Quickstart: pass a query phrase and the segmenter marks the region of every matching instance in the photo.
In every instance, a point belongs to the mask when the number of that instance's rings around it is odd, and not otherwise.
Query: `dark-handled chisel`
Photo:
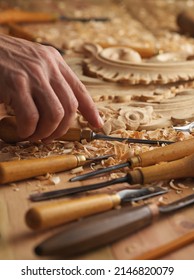
[[[164,140],[152,140],[148,139],[126,138],[108,136],[103,134],[96,133],[91,130],[87,129],[73,128],[71,128],[66,132],[67,133],[56,140],[67,141],[77,141],[79,142],[84,139],[88,141],[89,142],[96,139],[111,141],[116,141],[123,142],[125,141],[130,143],[151,144],[149,145],[155,144],[153,145],[171,144],[175,142]],[[0,138],[4,141],[8,143],[14,143],[22,141],[25,141],[25,139],[20,138],[17,133],[17,127],[16,118],[14,117],[7,117],[0,120]]]
[[[126,176],[107,181],[100,183],[93,184],[76,187],[53,191],[34,194],[31,195],[30,198],[33,201],[37,201],[49,199],[57,197],[60,197],[88,191],[103,188],[108,186],[126,182],[130,184],[147,184],[163,180],[168,180],[181,178],[194,177],[194,154],[174,161],[158,164],[146,167],[141,168],[137,168],[133,170],[128,172]]]
[[[188,206],[194,204],[194,194],[193,194],[186,197],[164,206],[159,206],[155,204],[150,204],[142,206],[133,207],[133,208],[127,206],[120,209],[112,210],[106,213],[102,213],[67,226],[64,230],[40,243],[35,249],[35,254],[42,256],[50,256],[61,255],[64,257],[68,258],[112,243],[133,233],[151,224],[156,218]]]
[[[36,230],[54,227],[71,221],[98,213],[107,211],[120,205],[134,201],[137,201],[145,199],[168,192],[169,191],[160,187],[146,187],[148,188],[134,189],[126,189],[118,192],[114,194],[99,194],[81,197],[82,198],[73,198],[68,200],[56,201],[52,202],[48,204],[43,204],[30,208],[27,212],[25,217],[26,223],[29,227]]]
[[[144,152],[136,156],[130,157],[127,162],[112,166],[100,169],[83,174],[74,177],[69,180],[69,181],[74,182],[79,180],[83,180],[102,174],[126,167],[132,168],[137,167],[144,167],[156,164],[160,162],[166,162],[176,160],[182,158],[191,154],[194,153],[194,138],[193,138],[186,140],[177,142],[166,146],[157,148],[150,151]]]

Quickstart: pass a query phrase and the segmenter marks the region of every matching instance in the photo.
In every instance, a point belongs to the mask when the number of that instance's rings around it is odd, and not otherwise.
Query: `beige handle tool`
[[[131,178],[131,183],[136,184],[136,183],[145,184],[161,180],[168,180],[173,179],[190,177],[194,177],[194,154],[190,154],[192,155],[173,161],[166,163],[162,163],[151,166],[140,168],[138,168],[130,172],[129,171],[130,180]]]
[[[18,136],[17,129],[16,118],[14,117],[6,117],[0,120],[0,137],[4,142],[9,143],[15,143],[26,140],[24,139],[23,139]],[[92,131],[90,130],[84,129],[86,130],[82,130],[78,128],[71,128],[66,132],[67,133],[56,140],[67,141],[79,141],[79,143],[82,139],[86,139],[87,141],[91,141],[92,139]]]
[[[141,166],[141,167],[150,166],[160,162],[166,162],[175,160],[180,159],[193,153],[194,153],[194,138],[193,138],[177,142],[166,146],[157,148],[150,151],[144,152],[137,156],[130,158],[130,164],[132,167],[136,167]]]
[[[112,195],[104,194],[97,194],[99,195],[94,195],[86,197],[75,199],[59,201],[54,202],[40,205],[29,209],[26,215],[25,219],[28,226],[33,229],[43,229],[56,226],[84,217],[109,210],[120,204],[121,198],[116,194]]]
[[[133,259],[138,260],[155,260],[160,258],[168,254],[168,253],[172,253],[172,252],[181,248],[193,242],[194,242],[194,232],[192,231],[191,231],[178,238],[156,248],[148,251],[148,252],[141,254]]]
[[[59,18],[56,15],[47,13],[39,12],[30,12],[13,9],[9,9],[11,10],[6,10],[1,12],[0,15],[0,24],[18,23],[22,23],[27,22],[25,23],[42,22],[52,22],[57,20]]]
[[[60,172],[62,171],[69,170],[78,166],[83,165],[86,161],[86,159],[84,155],[59,155],[61,156],[56,156],[44,158],[36,159],[30,159],[13,161],[3,162],[0,163],[0,184],[8,183],[26,179],[41,175],[48,173]]]

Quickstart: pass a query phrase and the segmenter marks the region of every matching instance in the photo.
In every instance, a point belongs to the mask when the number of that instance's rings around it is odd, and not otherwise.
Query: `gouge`
[[[126,167],[134,168],[135,167],[143,167],[153,165],[157,163],[162,162],[171,161],[179,159],[194,153],[194,138],[193,138],[186,140],[177,142],[170,145],[151,150],[151,151],[144,152],[139,154],[139,155],[129,158],[127,162],[112,166],[104,168],[103,168],[90,172],[76,176],[70,179],[71,182],[84,180],[92,177],[119,169]]]
[[[57,140],[66,141],[79,141],[79,142],[84,139],[88,140],[86,141],[91,141],[95,139],[98,139],[110,141],[117,141],[122,142],[124,141],[132,143],[153,144],[159,145],[164,144],[170,144],[174,143],[172,141],[160,140],[161,141],[145,139],[129,138],[124,138],[107,136],[103,134],[96,133],[88,129],[70,128],[65,135],[64,135],[57,139]],[[20,141],[24,141],[25,139],[20,138],[17,133],[17,126],[15,117],[5,117],[7,118],[3,118],[0,122],[0,138],[4,141],[8,143],[15,143]]]
[[[58,50],[61,55],[63,55],[66,53],[62,49],[55,46],[49,42],[44,41],[39,37],[33,35],[25,30],[20,26],[15,24],[9,24],[9,34],[12,36],[19,38],[26,39],[26,40],[42,44],[42,45],[51,46]]]
[[[101,21],[105,22],[110,20],[109,18],[105,17],[95,17],[85,18],[71,17],[49,13],[39,12],[34,12],[26,11],[15,9],[11,9],[3,11],[0,14],[0,24],[19,23],[28,23],[47,22],[66,21],[79,21],[85,23],[91,21]]]
[[[150,204],[142,206],[132,207],[124,207],[104,213],[99,214],[93,217],[86,218],[80,221],[67,226],[63,231],[45,240],[35,248],[35,252],[37,255],[46,256],[63,255],[63,257],[71,257],[114,242],[151,224],[156,218],[172,212],[181,209],[194,203],[194,194],[193,194],[186,197],[164,206],[158,206],[155,204]]]
[[[194,177],[194,154],[191,155],[178,160],[165,163],[158,164],[146,167],[141,168],[137,168],[127,173],[127,175],[123,177],[107,181],[100,183],[92,184],[78,187],[70,188],[59,190],[34,194],[31,195],[30,198],[33,201],[37,201],[50,199],[56,197],[60,197],[97,189],[125,182],[131,184],[147,184],[155,182],[162,180],[168,180],[182,178],[190,177]]]
[[[83,165],[87,162],[98,161],[109,157],[110,155],[101,156],[94,158],[87,158],[83,155],[60,155],[44,158],[29,159],[12,161],[0,162],[0,184],[3,184],[17,181],[35,177],[36,176],[43,175],[47,173],[52,173],[64,171],[72,169],[79,166]]]
[[[39,229],[43,229],[56,226],[75,220],[98,213],[107,211],[119,205],[129,202],[141,200],[168,192],[168,191],[162,188],[158,187],[147,187],[149,188],[133,189],[128,189],[120,191],[114,194],[100,194],[92,195],[85,197],[70,199],[71,200],[56,201],[48,204],[42,204],[38,206],[33,207],[28,210],[25,217],[26,224],[31,228],[35,230]]]
[[[134,258],[134,260],[155,260],[160,258],[168,254],[168,253],[172,253],[172,252],[190,244],[194,242],[194,231],[191,231],[173,240],[160,246],[141,254]]]

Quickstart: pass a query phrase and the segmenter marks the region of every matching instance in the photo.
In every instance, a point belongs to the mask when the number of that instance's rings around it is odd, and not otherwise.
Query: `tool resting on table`
[[[127,161],[127,162],[112,166],[100,169],[83,174],[74,177],[69,180],[73,182],[80,180],[84,180],[95,176],[98,175],[110,172],[114,172],[112,171],[126,167],[134,168],[135,167],[144,167],[156,164],[162,162],[164,162],[176,160],[182,158],[191,154],[194,153],[194,138],[193,138],[186,140],[177,142],[172,144],[145,152],[140,152],[140,154],[136,156],[130,157]]]
[[[168,180],[181,178],[194,177],[194,153],[189,156],[184,157],[180,159],[169,162],[165,162],[158,164],[140,168],[137,168],[133,170],[128,172],[126,176],[103,182],[94,184],[86,185],[78,187],[69,188],[47,192],[39,193],[30,195],[30,199],[33,201],[37,201],[49,199],[56,197],[60,197],[97,189],[103,188],[108,186],[126,182],[132,185],[135,184],[147,184],[163,180]]]
[[[151,225],[156,218],[183,208],[194,203],[194,194],[188,196],[164,206],[159,206],[154,203],[142,206],[132,207],[124,207],[120,209],[114,210],[104,213],[99,214],[93,217],[87,218],[72,224],[59,233],[47,239],[37,246],[35,249],[36,254],[44,256],[45,255],[63,255],[63,257],[69,257],[109,244],[149,225]]]
[[[135,138],[128,138],[114,137],[96,133],[88,129],[71,128],[66,132],[67,133],[56,140],[67,141],[79,141],[79,142],[84,139],[88,141],[91,141],[95,139],[111,141],[119,141],[121,142],[126,141],[130,143],[135,143],[154,144],[158,145],[165,144],[170,144],[174,143],[172,141],[162,140],[139,139]],[[8,143],[14,143],[26,140],[20,138],[17,133],[17,125],[15,117],[5,117],[7,118],[3,118],[0,122],[0,138],[4,141]]]
[[[60,155],[44,158],[40,158],[21,160],[10,161],[4,162],[0,162],[0,184],[3,184],[17,181],[35,177],[40,175],[44,175],[48,173],[52,173],[64,171],[72,169],[76,167],[84,165],[86,162],[97,161],[108,158],[111,155],[100,156],[96,158],[87,158],[83,155]]]
[[[27,212],[25,218],[27,225],[31,228],[36,230],[48,228],[60,225],[77,219],[92,215],[98,213],[107,211],[118,206],[119,205],[131,202],[146,199],[158,195],[163,194],[168,191],[159,187],[147,187],[149,188],[135,189],[128,189],[120,191],[114,194],[99,194],[78,198],[74,198],[69,200],[55,201],[30,208]]]
[[[190,231],[177,238],[176,239],[164,244],[160,246],[150,250],[146,252],[141,254],[134,258],[136,260],[153,260],[158,259],[164,256],[169,253],[173,253],[172,252],[190,244],[194,242],[194,231]]]
[[[25,11],[17,9],[11,9],[0,12],[0,24],[19,23],[24,23],[51,22],[60,21],[58,20],[65,21],[79,21],[85,23],[83,22],[96,21],[101,21],[106,22],[104,21],[109,21],[109,18],[105,17],[96,17],[86,18],[70,17],[62,15],[58,15],[53,13],[39,12],[35,12]]]

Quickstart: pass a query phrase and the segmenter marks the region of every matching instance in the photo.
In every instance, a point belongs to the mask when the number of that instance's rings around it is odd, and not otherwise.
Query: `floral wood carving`
[[[84,45],[84,51],[87,56],[83,62],[83,70],[85,75],[89,76],[102,78],[104,80],[114,82],[118,82],[126,84],[165,84],[185,81],[194,80],[194,60],[189,60],[189,54],[185,53],[163,53],[149,59],[143,60],[138,52],[126,47],[112,47],[103,49],[100,45],[88,43]]]

